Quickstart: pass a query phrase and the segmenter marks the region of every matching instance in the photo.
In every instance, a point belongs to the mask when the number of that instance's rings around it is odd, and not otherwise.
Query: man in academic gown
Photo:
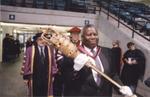
[[[25,55],[23,64],[22,68],[23,78],[25,82],[28,86],[29,90],[29,96],[37,97],[40,96],[45,97],[52,96],[53,94],[52,84],[53,82],[53,76],[57,71],[55,60],[54,51],[55,50],[51,47],[46,45],[45,41],[41,38],[41,34],[43,33],[37,33],[34,38],[34,42],[36,42],[32,46],[27,48]]]
[[[87,63],[83,60],[89,57],[87,57],[87,56],[91,57],[88,59],[92,62],[93,61],[97,64],[93,64],[103,72],[109,76],[112,77],[111,74],[113,74],[111,70],[112,69],[111,60],[111,49],[99,46],[98,43],[98,33],[94,26],[92,25],[87,25],[83,28],[82,37],[82,44],[78,46],[78,49],[84,54],[81,54],[74,59],[74,60],[70,58],[66,57],[64,57],[62,61],[62,65],[64,66],[63,70],[64,82],[64,96],[104,96],[111,97],[112,95],[112,84],[101,76],[97,74],[97,72],[86,66],[84,66],[84,63]],[[131,91],[132,90],[128,89],[130,91],[129,95],[132,95]],[[122,90],[121,92],[123,93]]]

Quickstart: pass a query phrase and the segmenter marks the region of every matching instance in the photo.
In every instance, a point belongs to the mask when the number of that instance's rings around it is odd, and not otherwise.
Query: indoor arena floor
[[[21,75],[20,72],[21,67],[22,63],[23,56],[22,55],[17,59],[8,63],[0,63],[0,97],[28,97],[26,96],[27,90],[27,89],[24,83]],[[123,97],[122,95],[118,95],[114,90],[113,95],[113,97]]]

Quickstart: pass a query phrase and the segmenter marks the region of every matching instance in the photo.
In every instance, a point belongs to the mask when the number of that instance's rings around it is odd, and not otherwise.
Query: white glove
[[[122,87],[118,90],[124,95],[125,95],[125,97],[127,96],[128,97],[132,96],[133,94],[132,90],[127,86],[120,86]]]
[[[78,55],[74,60],[74,69],[77,71],[81,70],[82,68],[86,63],[86,62],[90,61],[94,66],[95,64],[95,63],[94,59],[93,59],[85,54],[82,54],[82,53]]]

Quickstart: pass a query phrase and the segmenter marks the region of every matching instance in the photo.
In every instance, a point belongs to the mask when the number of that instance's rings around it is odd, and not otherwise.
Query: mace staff
[[[75,58],[81,53],[77,48],[67,37],[62,34],[55,31],[51,29],[49,29],[45,32],[43,32],[42,36],[41,34],[42,39],[43,39],[50,45],[52,45],[59,50],[65,55],[73,59]],[[102,72],[94,65],[89,61],[85,63],[85,65],[91,68],[96,71],[96,72],[102,76],[110,82],[120,89],[122,86],[115,81],[103,72]],[[130,96],[132,97],[136,97],[136,95],[132,95],[134,96]]]

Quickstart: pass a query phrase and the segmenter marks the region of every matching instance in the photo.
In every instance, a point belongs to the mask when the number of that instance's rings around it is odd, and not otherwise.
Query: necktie
[[[43,47],[40,47],[40,55],[41,61],[44,65],[44,57],[45,59],[44,55],[43,50],[44,52]]]
[[[99,68],[101,71],[100,63],[97,55],[95,59],[96,67]],[[98,86],[100,84],[101,78],[100,80],[100,75],[96,74],[95,78],[96,76],[96,80],[95,80]],[[93,50],[90,51],[93,53],[93,56],[96,55],[96,52]]]

